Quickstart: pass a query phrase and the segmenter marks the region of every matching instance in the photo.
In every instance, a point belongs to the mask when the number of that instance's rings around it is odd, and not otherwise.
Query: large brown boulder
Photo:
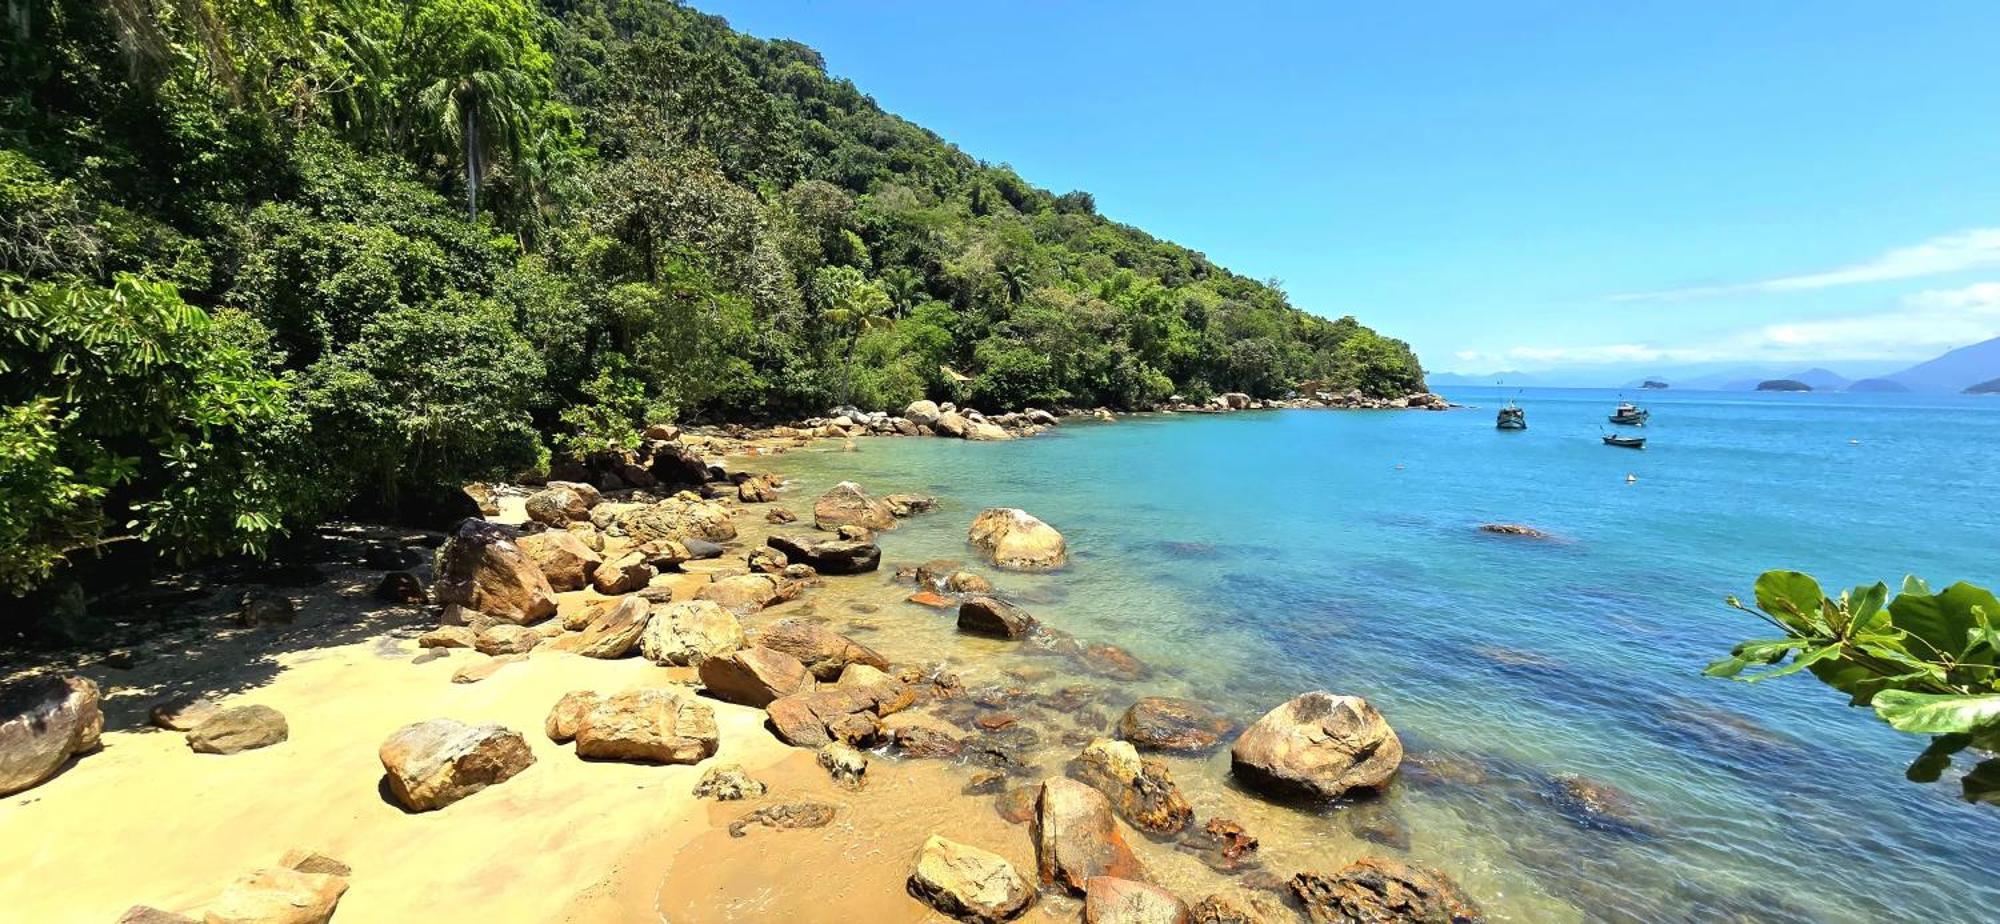
[[[842,526],[858,526],[873,530],[892,529],[897,524],[893,508],[887,503],[868,494],[856,483],[843,481],[816,500],[813,509],[815,526],[823,530],[835,530]]]
[[[880,716],[887,716],[903,710],[914,704],[916,695],[915,690],[908,684],[871,665],[856,663],[844,668],[836,684],[839,688],[861,692],[873,698],[875,703],[873,709]]]
[[[913,402],[907,405],[901,416],[919,426],[934,426],[937,422],[942,413],[937,403],[929,400],[925,399]]]
[[[1035,837],[1039,878],[1045,883],[1057,885],[1076,895],[1085,895],[1089,878],[1100,876],[1144,880],[1144,872],[1119,830],[1110,804],[1100,792],[1085,784],[1064,778],[1053,778],[1043,782],[1035,814]]]
[[[555,613],[554,591],[534,560],[518,546],[514,530],[482,520],[468,519],[461,522],[439,552],[434,595],[439,603],[457,604],[496,620],[524,625],[542,621]]]
[[[1352,789],[1377,789],[1386,784],[1395,772],[1404,754],[1399,738],[1379,712],[1361,698],[1318,691],[1303,694],[1265,714],[1238,737],[1231,751],[1233,773],[1250,787],[1278,794],[1299,794],[1326,799],[1336,798]]]
[[[579,492],[567,484],[557,482],[531,495],[525,501],[526,516],[533,521],[560,528],[571,522],[588,520],[593,501],[588,500]]]
[[[592,510],[592,523],[609,534],[628,537],[637,545],[660,539],[686,540],[692,538],[720,542],[735,538],[737,533],[728,509],[723,505],[705,500],[691,492],[684,492],[652,504],[628,503],[604,503]]]
[[[662,665],[697,666],[710,659],[725,656],[743,646],[745,642],[744,630],[738,618],[720,605],[710,600],[690,600],[667,604],[656,609],[640,638],[641,653],[649,660]]]
[[[966,633],[1009,639],[1022,639],[1037,625],[1035,618],[1019,607],[990,596],[975,596],[961,602],[957,612],[957,629]]]
[[[579,590],[588,585],[597,568],[602,564],[602,556],[590,547],[578,533],[565,529],[552,529],[522,537],[517,544],[537,565],[553,590],[560,592]]]
[[[710,471],[707,461],[696,451],[676,441],[671,441],[654,445],[649,465],[650,472],[658,482],[673,485],[700,485],[709,480]]]
[[[504,623],[491,626],[476,633],[474,648],[484,654],[495,656],[527,653],[542,641],[543,637],[536,629],[525,626]]]
[[[1412,867],[1395,860],[1366,856],[1333,875],[1312,871],[1300,872],[1291,879],[1290,886],[1314,924],[1375,924],[1379,922],[1418,924],[1476,924],[1485,920],[1479,906],[1442,872]]]
[[[78,676],[44,676],[0,684],[0,796],[16,793],[38,785],[53,776],[72,756],[97,749],[103,724],[98,686],[91,680]]]
[[[790,655],[760,646],[737,649],[725,655],[703,659],[698,665],[698,673],[703,686],[711,696],[723,701],[765,709],[773,700],[812,689],[815,681],[802,663]]]
[[[1017,917],[1034,903],[1037,894],[1031,883],[1000,855],[933,835],[920,848],[907,884],[909,894],[949,917],[977,924],[995,924]]]
[[[265,705],[246,705],[219,710],[202,721],[187,733],[187,744],[196,753],[229,754],[270,746],[288,740],[289,731],[286,719],[278,710]]]
[[[1061,534],[1048,524],[1018,508],[988,508],[978,515],[968,532],[968,540],[997,567],[1018,571],[1047,571],[1062,567],[1067,561],[1066,543]]]
[[[761,573],[753,573],[722,578],[704,585],[696,594],[696,599],[714,602],[736,615],[747,615],[797,596],[801,588],[794,582],[781,576]]]
[[[658,573],[656,566],[649,562],[646,552],[634,549],[601,564],[595,571],[590,584],[598,593],[611,596],[633,593],[645,587]]]
[[[860,688],[842,688],[836,686],[792,694],[772,701],[766,707],[768,723],[780,739],[795,747],[819,748],[836,741],[861,745],[872,744],[882,735],[878,709],[882,702],[877,691]]]
[[[534,763],[534,757],[522,734],[495,724],[472,726],[449,719],[435,719],[403,726],[381,745],[378,755],[384,767],[392,793],[403,806],[412,811],[427,811],[442,808],[516,775]]]
[[[755,640],[757,644],[788,654],[800,660],[816,678],[827,681],[836,680],[848,664],[864,664],[885,670],[890,666],[887,659],[870,648],[819,624],[798,619],[787,619],[761,630]]]
[[[1140,749],[1185,752],[1203,752],[1213,748],[1236,728],[1234,721],[1204,704],[1193,700],[1168,697],[1146,697],[1136,702],[1122,717],[1118,726],[1118,735]]]
[[[639,688],[620,692],[598,702],[583,718],[575,732],[576,753],[581,757],[672,764],[694,764],[714,754],[719,744],[719,733],[711,706],[695,699],[681,697],[666,689]]]
[[[555,744],[567,743],[573,740],[585,717],[603,701],[602,695],[594,691],[578,690],[564,694],[552,708],[545,720],[544,732]]]
[[[1172,893],[1153,885],[1128,879],[1100,876],[1086,881],[1085,924],[1189,924],[1189,908]]]
[[[937,419],[931,426],[938,432],[954,438],[963,438],[967,436],[973,424],[961,414],[955,411],[940,413]]]
[[[864,540],[832,539],[783,535],[774,535],[767,538],[767,544],[785,555],[788,562],[808,564],[821,574],[836,575],[858,574],[877,570],[882,553],[876,544]]]
[[[1076,777],[1105,795],[1119,814],[1136,827],[1158,835],[1174,835],[1185,829],[1193,818],[1193,808],[1178,788],[1165,764],[1153,758],[1141,758],[1129,742],[1098,737],[1078,755],[1074,765]]]
[[[602,611],[587,625],[570,650],[583,656],[604,659],[622,658],[632,653],[649,623],[651,605],[643,598],[636,596],[626,596],[608,610]]]
[[[304,872],[280,867],[254,870],[228,885],[217,899],[204,908],[203,924],[324,924],[331,919],[348,886],[346,878],[335,875]]]

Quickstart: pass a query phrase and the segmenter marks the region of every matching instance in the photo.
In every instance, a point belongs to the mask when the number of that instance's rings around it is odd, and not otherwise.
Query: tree
[[[551,62],[534,35],[540,11],[523,0],[423,0],[410,6],[397,44],[403,64],[392,95],[410,94],[410,110],[403,119],[405,137],[420,150],[429,150],[455,162],[463,171],[468,218],[477,219],[479,191],[496,162],[520,162],[524,148],[537,136],[536,123],[549,89]]]
[[[1851,705],[1872,707],[1877,717],[1899,731],[1933,737],[1907,771],[1913,781],[1936,781],[1959,751],[2000,752],[2000,602],[1990,590],[1961,582],[1936,592],[1916,577],[1907,577],[1894,599],[1880,582],[1828,597],[1814,578],[1794,571],[1770,571],[1756,580],[1754,611],[1731,596],[1730,606],[1756,615],[1783,633],[1782,639],[1740,642],[1729,656],[1708,666],[1707,675],[1754,683],[1803,671],[1850,697]],[[1978,763],[1962,780],[1966,800],[2000,804],[2000,757],[1989,756]]]

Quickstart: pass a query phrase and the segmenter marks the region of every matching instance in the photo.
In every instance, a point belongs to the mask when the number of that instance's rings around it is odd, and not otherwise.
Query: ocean
[[[1254,814],[1265,844],[1334,862],[1377,852],[1446,871],[1501,921],[1987,921],[2000,906],[2000,808],[1961,802],[1954,771],[1938,784],[1907,783],[1902,774],[1925,740],[1894,732],[1803,674],[1754,686],[1704,678],[1701,669],[1740,640],[1769,635],[1762,622],[1725,606],[1767,568],[1803,569],[1830,589],[1915,574],[1939,586],[1960,580],[2000,585],[2000,399],[1953,396],[1625,392],[1653,410],[1644,451],[1602,445],[1617,391],[1462,388],[1446,395],[1473,408],[1443,412],[1286,411],[1138,416],[1109,423],[1074,421],[1040,437],[997,444],[928,439],[862,439],[854,452],[794,452],[771,460],[807,498],[846,478],[877,492],[933,492],[941,508],[881,537],[887,562],[969,557],[963,531],[983,506],[1022,506],[1067,536],[1075,561],[1054,576],[995,575],[1002,589],[1054,626],[1125,647],[1154,666],[1155,678],[1122,686],[1115,695],[1189,694],[1249,719],[1307,689],[1366,696],[1402,734],[1412,758],[1384,797],[1353,806],[1264,806],[1229,782],[1224,754],[1173,764],[1199,808]],[[991,643],[954,637],[945,618],[901,604],[877,617],[867,641],[893,653],[924,652],[973,670],[1004,654]],[[1528,431],[1495,431],[1494,408],[1512,398],[1527,410]],[[1548,541],[1486,534],[1480,523],[1521,523],[1550,533]]]

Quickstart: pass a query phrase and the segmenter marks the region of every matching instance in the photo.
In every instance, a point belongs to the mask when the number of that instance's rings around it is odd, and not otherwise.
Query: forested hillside
[[[720,20],[662,0],[526,3],[521,0],[58,0],[10,3],[0,33],[0,583],[18,591],[40,582],[70,553],[135,538],[187,555],[258,549],[285,526],[340,510],[393,511],[444,485],[527,470],[549,458],[629,441],[646,420],[770,419],[817,413],[838,402],[891,409],[924,395],[997,409],[1061,405],[1130,407],[1233,389],[1267,397],[1309,378],[1382,396],[1420,389],[1421,369],[1405,344],[1293,309],[1282,292],[1097,214],[1088,193],[1050,194],[881,109],[801,44],[736,35]]]

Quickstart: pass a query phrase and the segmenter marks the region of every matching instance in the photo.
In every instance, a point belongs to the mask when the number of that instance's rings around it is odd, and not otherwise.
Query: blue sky
[[[1682,2],[1653,5],[1585,3],[961,3],[696,0],[752,35],[800,39],[885,107],[1044,187],[1091,190],[1102,213],[1190,246],[1245,275],[1280,279],[1298,306],[1326,315],[1349,314],[1414,344],[1429,368],[1475,372],[1604,365],[1627,369],[1726,361],[1883,366],[2000,334],[2000,2]]]

